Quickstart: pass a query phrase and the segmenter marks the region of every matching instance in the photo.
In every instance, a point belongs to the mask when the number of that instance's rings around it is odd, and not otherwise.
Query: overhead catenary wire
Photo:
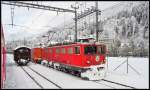
[[[22,28],[23,27],[27,29],[30,29],[30,27],[23,25],[13,24],[14,27],[21,27]],[[12,26],[12,24],[4,24],[2,25]]]
[[[49,27],[48,25],[50,24],[48,23],[52,23],[52,21],[59,15],[56,15],[51,19],[50,20],[47,24],[46,27],[48,26]],[[64,23],[63,21],[64,25],[64,30],[65,28],[65,12],[62,14],[64,14],[63,18],[64,16]],[[51,38],[55,35],[53,33],[51,36]],[[48,34],[48,38],[50,37],[50,34]],[[58,35],[59,37],[61,33],[59,33]],[[48,43],[51,39],[49,41],[49,38],[47,42]],[[51,29],[53,29],[52,26]],[[63,13],[59,14],[60,15]],[[55,31],[55,33],[56,33],[56,32]]]
[[[38,15],[37,17],[32,20],[32,24],[30,25],[31,27],[33,23],[38,19],[39,19],[42,14],[43,16],[43,12],[45,11],[41,11]],[[56,15],[51,19],[50,19],[48,23],[44,26],[42,27],[48,27],[48,26],[56,17],[60,15],[60,13],[59,15],[57,11],[57,15]],[[42,1],[41,4],[42,6]],[[33,3],[33,2],[32,1],[32,3]],[[62,14],[62,13],[61,12],[61,14]],[[49,25],[49,27],[50,27],[50,26]]]
[[[85,19],[85,23],[84,21],[85,25],[84,29],[85,29],[87,25],[86,22],[86,16]],[[64,25],[66,24],[65,22]],[[51,23],[51,20],[50,21]],[[49,23],[48,22],[48,24],[49,24]]]

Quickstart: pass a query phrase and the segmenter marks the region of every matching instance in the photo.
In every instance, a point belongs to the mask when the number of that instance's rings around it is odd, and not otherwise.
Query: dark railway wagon
[[[26,47],[20,47],[14,50],[14,61],[19,65],[27,65],[27,64],[31,59],[31,52],[30,48]]]

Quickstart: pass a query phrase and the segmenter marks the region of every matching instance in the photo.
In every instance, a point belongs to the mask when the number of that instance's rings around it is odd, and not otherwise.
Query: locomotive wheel
[[[60,70],[63,72],[65,72],[65,69],[63,68]]]
[[[89,80],[89,78],[87,77],[82,77],[83,80]]]
[[[75,75],[75,72],[73,71],[70,72],[72,73],[70,74]]]
[[[79,77],[81,77],[81,73],[80,72],[76,75]]]
[[[75,76],[81,77],[80,76],[80,72],[76,71],[75,72]]]

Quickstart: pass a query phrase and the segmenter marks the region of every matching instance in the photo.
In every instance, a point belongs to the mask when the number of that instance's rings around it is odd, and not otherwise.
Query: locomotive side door
[[[105,61],[104,62],[105,58],[106,47],[103,45],[98,45],[97,48],[97,52],[99,55],[100,63],[106,62]]]
[[[81,46],[74,46],[74,52],[72,60],[73,58],[73,64],[79,66],[83,65],[82,64],[82,60],[81,51]]]

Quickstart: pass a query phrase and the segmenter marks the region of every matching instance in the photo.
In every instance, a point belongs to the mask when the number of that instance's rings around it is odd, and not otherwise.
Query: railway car
[[[47,64],[48,62],[48,48],[47,47],[43,47],[42,49],[42,53],[41,57],[42,55],[42,60],[41,64]]]
[[[1,88],[5,87],[4,86],[4,84],[6,77],[6,52],[5,41],[2,25],[1,28]]]
[[[79,76],[85,79],[94,80],[99,80],[105,77],[105,58],[106,46],[102,44],[98,44],[80,43],[75,43],[77,44],[64,45],[58,46],[54,46],[46,48],[43,50],[47,51],[47,55],[46,53],[42,53],[46,55],[46,56],[43,55],[44,60],[46,60],[48,61],[47,65],[52,67],[58,70],[65,71],[63,72],[68,72],[75,75]]]
[[[36,63],[40,63],[42,59],[42,48],[37,48],[39,47],[35,48],[32,48],[31,51],[31,56],[32,60]]]
[[[45,47],[46,48],[42,48],[42,60],[47,60],[47,48]]]
[[[30,48],[23,46],[20,47],[20,45],[18,49],[18,46],[14,51],[14,61],[19,65],[27,65],[27,64],[31,59],[31,52]]]

